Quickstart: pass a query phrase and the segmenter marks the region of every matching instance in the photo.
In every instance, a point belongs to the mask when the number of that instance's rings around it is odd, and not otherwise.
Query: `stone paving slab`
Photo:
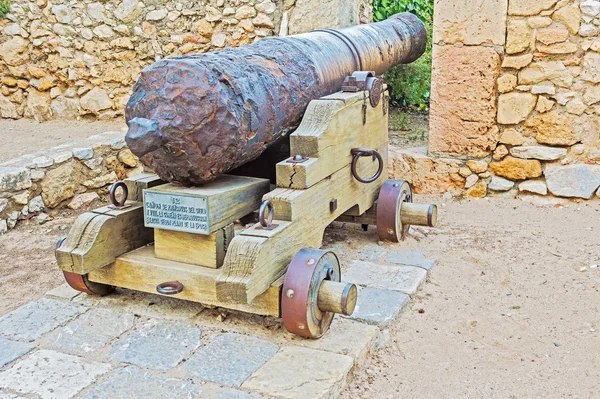
[[[105,382],[97,386],[87,393],[83,398],[86,399],[115,399],[119,398],[128,399],[140,398],[147,399],[172,399],[204,397],[200,385],[190,381],[185,381],[180,379],[154,375],[150,372],[133,366],[129,366],[119,370],[114,374]]]
[[[255,372],[242,386],[245,389],[257,391],[270,398],[293,399],[324,399],[337,398],[344,387],[349,373],[354,363],[353,359],[349,356],[296,346],[284,347],[262,367]]]
[[[357,251],[359,256],[361,260],[370,261],[374,262],[380,259],[383,255],[387,253],[387,249],[383,247],[376,244],[369,244],[361,248]]]
[[[11,341],[0,337],[0,368],[1,368],[15,360],[25,354],[32,350],[35,346],[24,343]]]
[[[378,343],[380,330],[377,327],[339,317],[335,317],[330,330],[321,338],[317,340],[304,339],[293,335],[292,341],[302,346],[315,349],[351,356],[354,360],[355,365],[363,362],[370,352],[374,350]]]
[[[63,301],[47,298],[43,298],[38,300],[30,302],[19,308],[1,317],[0,318],[0,335],[17,340],[33,340],[37,339],[46,333],[54,329],[89,309],[87,307]]]
[[[249,393],[235,389],[231,388],[213,387],[209,387],[204,384],[202,393],[200,398],[205,399],[264,399],[261,396],[254,394]]]
[[[156,370],[166,370],[174,368],[200,345],[200,329],[186,323],[151,320],[137,329],[117,343],[109,353],[109,357],[114,360]]]
[[[356,260],[351,264],[346,272],[342,277],[342,280],[348,282],[367,287],[387,290],[400,291],[409,294],[414,294],[418,288],[424,281],[427,275],[427,271],[423,268],[411,266],[390,266],[377,264],[372,262],[360,261]]]
[[[402,310],[409,302],[409,296],[401,292],[371,288],[360,288],[356,307],[354,313],[349,318],[384,328],[388,327],[398,316]]]
[[[421,252],[417,251],[392,251],[387,255],[386,261],[390,263],[403,265],[410,266],[420,267],[424,269],[429,270],[435,265],[437,261],[435,260],[426,259]]]
[[[67,325],[51,333],[47,340],[49,346],[57,349],[76,354],[83,354],[98,350],[104,347],[111,341],[119,337],[133,326],[135,318],[134,314],[123,313],[119,313],[106,309],[92,309]]]
[[[183,367],[188,374],[201,379],[225,385],[238,387],[255,371],[274,355],[278,350],[278,346],[254,337],[238,334],[230,333],[220,335],[190,358]]]
[[[46,293],[47,296],[60,297],[58,298],[68,299],[72,299],[82,293],[78,291],[77,291],[72,288],[66,283],[57,287]]]
[[[0,373],[0,388],[8,389],[25,394],[37,394],[43,399],[63,399],[72,397],[95,381],[97,377],[107,372],[112,368],[109,364],[94,362],[89,362],[79,357],[48,350],[39,350],[24,359],[20,360],[7,370]]]
[[[27,399],[25,398],[11,393],[3,392],[0,388],[0,399]]]

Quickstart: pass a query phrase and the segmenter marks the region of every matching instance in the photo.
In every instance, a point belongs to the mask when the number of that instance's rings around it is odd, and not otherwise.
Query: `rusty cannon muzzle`
[[[144,69],[135,85],[126,109],[126,118],[129,129],[125,139],[133,153],[164,180],[187,186],[204,184],[260,156],[267,147],[279,141],[298,126],[309,102],[340,90],[345,77],[356,71],[373,71],[379,75],[396,65],[415,61],[424,53],[427,43],[427,35],[423,23],[412,14],[402,13],[381,22],[335,30],[323,29],[296,36],[265,38],[247,46],[202,54],[177,57],[159,61]]]

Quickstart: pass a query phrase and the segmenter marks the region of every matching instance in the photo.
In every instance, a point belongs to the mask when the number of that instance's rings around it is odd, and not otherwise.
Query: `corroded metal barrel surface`
[[[202,54],[177,57],[159,61],[143,70],[126,108],[126,118],[129,128],[125,139],[133,153],[165,180],[186,186],[203,184],[258,157],[264,150],[297,127],[309,102],[340,90],[345,77],[358,70],[373,71],[380,75],[395,65],[415,61],[424,53],[427,42],[427,34],[421,21],[411,14],[402,13],[382,22],[335,30],[319,30],[297,36],[265,38],[247,46]]]

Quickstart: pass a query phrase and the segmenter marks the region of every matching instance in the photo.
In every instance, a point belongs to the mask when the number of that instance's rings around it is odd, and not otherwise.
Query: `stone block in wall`
[[[531,32],[529,28],[528,24],[526,20],[510,20],[507,26],[507,33],[506,46],[505,50],[507,54],[514,54],[522,52],[526,50],[530,47],[531,41]]]
[[[521,182],[518,186],[519,192],[527,192],[542,195],[546,195],[548,191],[545,181],[541,180],[528,180]]]
[[[34,89],[29,89],[28,94],[27,101],[25,111],[25,117],[32,118],[39,122],[46,121],[52,119],[52,112],[50,106],[51,100],[50,96],[48,92],[41,92]]]
[[[569,165],[565,166],[559,165],[550,165],[546,166],[544,173],[549,191],[556,196],[567,197],[590,199],[600,186],[600,165],[587,165],[580,164],[576,165]]]
[[[536,115],[525,122],[525,127],[530,128],[530,133],[534,136],[538,143],[553,145],[572,145],[578,142],[579,138],[574,129],[575,121],[574,117],[566,113],[561,113],[557,111],[553,111],[542,114]]]
[[[575,34],[579,31],[581,23],[581,12],[579,6],[576,4],[570,4],[566,6],[559,9],[553,13],[552,18],[553,20],[566,26],[571,34]]]
[[[84,110],[89,111],[96,114],[101,111],[108,109],[112,107],[113,103],[104,89],[97,87],[95,87],[87,93],[82,97],[80,102],[81,106]]]
[[[525,55],[511,56],[505,56],[503,60],[502,67],[505,68],[517,69],[521,69],[527,66],[532,62],[533,58],[533,54],[523,54]]]
[[[29,46],[29,41],[19,36],[16,36],[4,42],[0,46],[0,60],[4,61],[7,65],[12,66],[17,66],[22,65],[29,61],[30,57],[28,46]]]
[[[10,193],[27,189],[31,186],[30,174],[28,170],[22,167],[10,167],[8,166],[4,167],[0,166],[0,198],[7,197]]]
[[[516,16],[533,16],[537,15],[543,11],[548,10],[555,6],[558,2],[558,0],[509,0],[508,14]]]
[[[600,54],[595,52],[588,52],[584,58],[583,64],[583,68],[582,72],[580,76],[581,79],[595,84],[600,82]]]
[[[569,88],[573,83],[573,76],[561,61],[549,61],[545,62],[536,62],[531,64],[525,68],[520,70],[518,74],[518,81],[519,85],[534,85],[545,81],[549,81],[560,87]]]
[[[521,180],[539,177],[542,175],[542,170],[540,160],[530,160],[515,158],[511,156],[507,156],[501,162],[492,162],[489,166],[489,170],[496,175],[513,180]]]
[[[433,42],[451,44],[461,43],[469,45],[478,45],[485,44],[504,45],[506,36],[506,19],[508,0],[435,0],[435,22],[433,32]]]
[[[46,173],[44,178],[41,182],[42,192],[42,197],[46,205],[51,208],[55,207],[63,201],[73,197],[81,179],[80,165],[76,162],[69,162],[61,165],[56,168],[51,170]]]
[[[458,193],[463,187],[465,183],[465,178],[458,173],[463,163],[455,159],[439,157],[427,156],[427,148],[423,147],[411,148],[404,148],[390,147],[389,152],[389,169],[390,179],[401,179],[410,182],[412,186],[413,192],[421,194],[441,194],[451,191]]]
[[[526,120],[534,109],[537,103],[537,96],[526,92],[510,92],[499,96],[498,103],[498,114],[497,121],[501,124],[517,124]]]
[[[358,0],[296,0],[294,8],[291,11],[288,24],[288,32],[290,35],[304,33],[312,30],[324,28],[337,28],[355,25],[359,23]]]
[[[472,47],[438,46],[434,44],[431,98],[429,151],[435,154],[457,156],[468,156],[480,158],[490,154],[495,148],[499,137],[499,132],[496,123],[496,84],[500,69],[500,55],[491,47]]]
[[[536,159],[540,160],[549,161],[557,160],[564,157],[567,153],[567,149],[563,148],[554,147],[546,146],[518,146],[510,149],[510,154],[515,157],[525,159]]]
[[[10,118],[11,119],[16,119],[19,117],[16,105],[10,101],[6,96],[0,95],[0,117],[4,119]]]

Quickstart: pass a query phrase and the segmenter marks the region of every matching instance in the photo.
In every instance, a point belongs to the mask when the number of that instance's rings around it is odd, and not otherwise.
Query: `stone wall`
[[[370,18],[370,0],[210,0],[204,1],[110,0],[106,1],[44,0],[12,0],[12,10],[5,20],[0,20],[0,117],[5,118],[34,118],[39,121],[56,118],[69,119],[84,117],[107,119],[121,116],[133,84],[144,67],[159,59],[185,54],[202,52],[246,44],[266,36],[305,32],[312,29],[328,27],[333,28],[357,24],[362,17]]]
[[[76,210],[97,200],[106,200],[108,186],[114,182],[142,172],[144,168],[126,146],[123,132],[109,132],[104,134],[93,136],[85,140],[28,155],[0,164],[0,234],[14,227],[19,220],[35,218],[42,223],[66,207]]]
[[[596,194],[600,196],[600,49],[600,0],[437,0],[435,6],[434,47],[429,152],[407,152],[396,157],[394,168],[408,172],[423,192],[452,192],[478,198],[496,192],[508,192],[510,196],[528,193],[590,199]]]

